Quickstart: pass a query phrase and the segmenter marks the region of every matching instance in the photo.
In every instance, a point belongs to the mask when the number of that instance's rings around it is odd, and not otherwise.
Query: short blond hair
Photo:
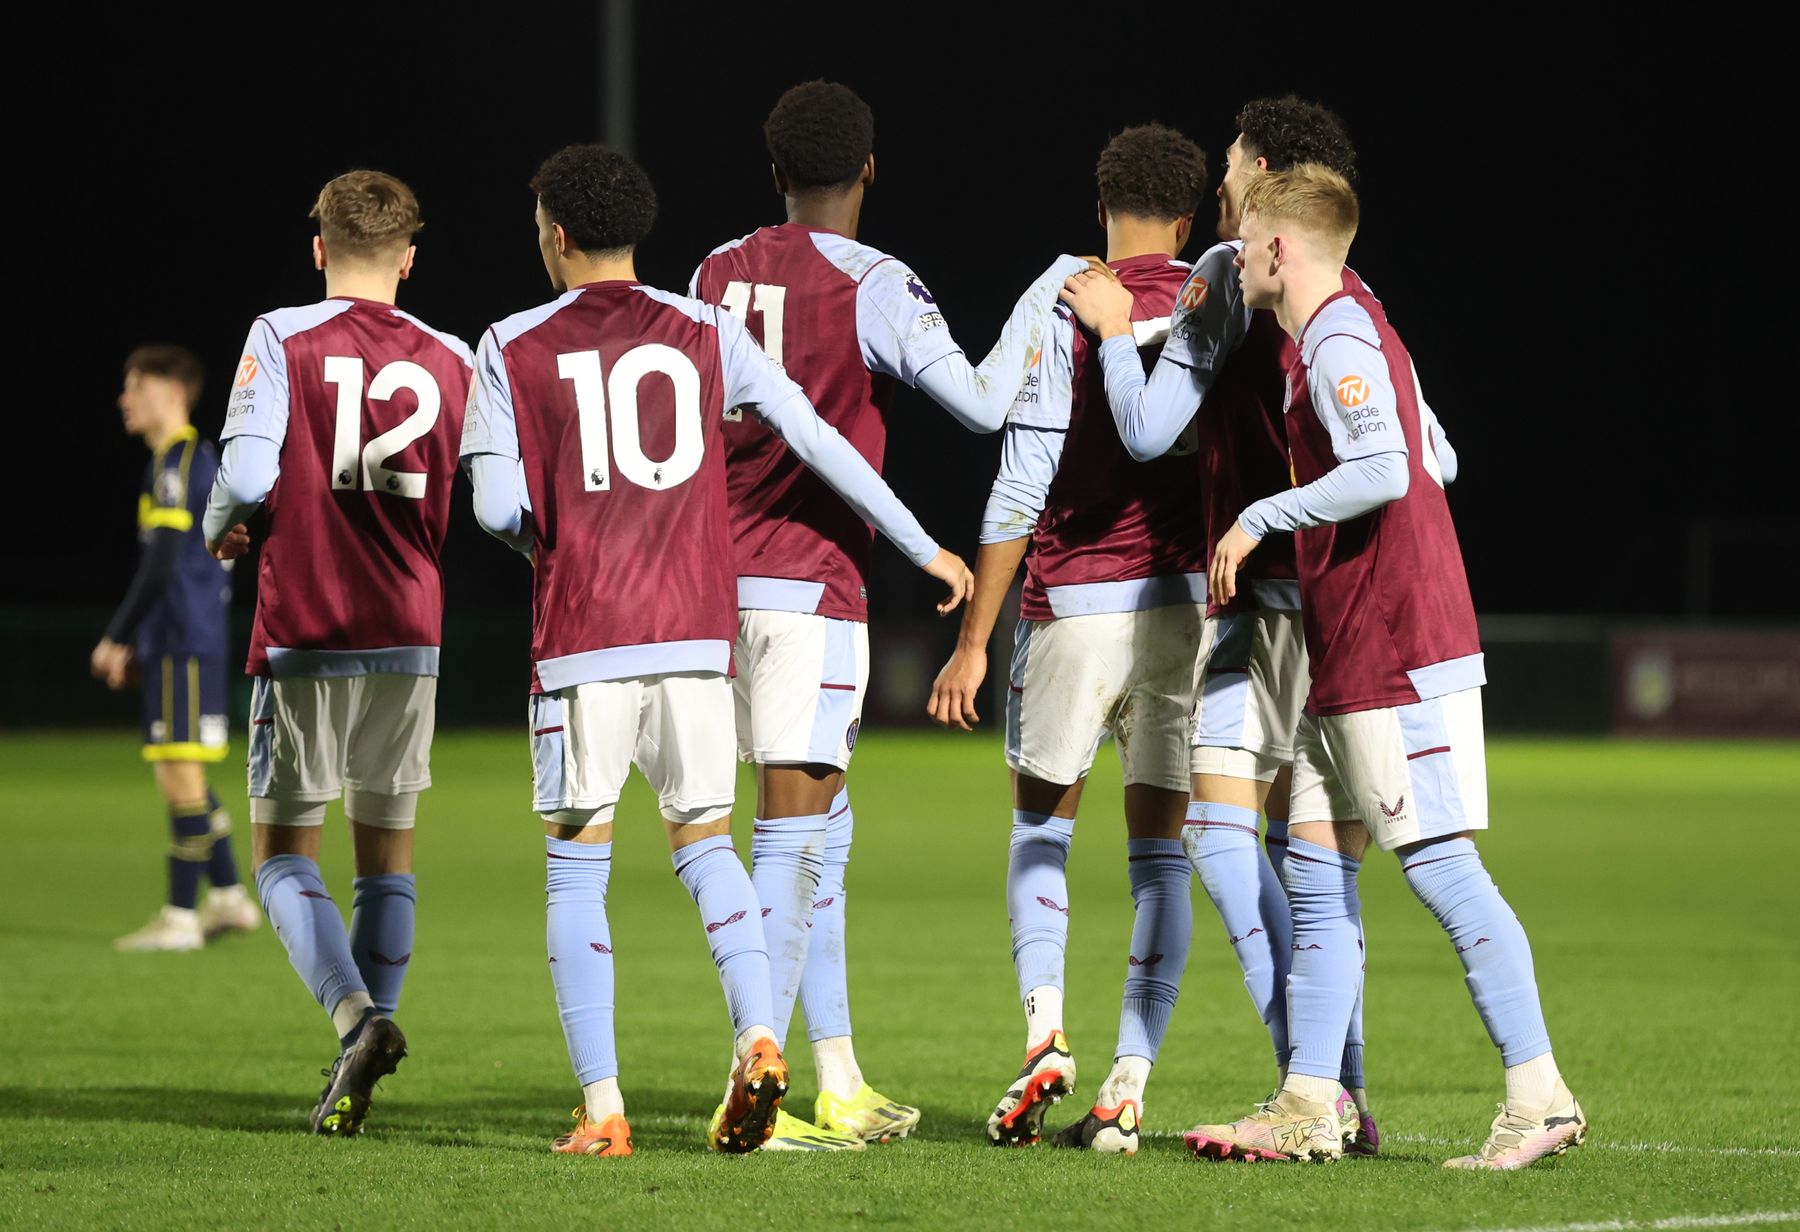
[[[1301,163],[1288,170],[1253,176],[1244,193],[1242,215],[1255,214],[1268,223],[1292,223],[1313,234],[1340,252],[1347,252],[1360,224],[1360,208],[1356,194],[1344,176],[1319,163]]]
[[[352,170],[326,183],[308,217],[318,219],[321,236],[329,250],[355,259],[380,256],[409,245],[414,234],[423,227],[418,202],[411,188],[394,176],[374,170]]]

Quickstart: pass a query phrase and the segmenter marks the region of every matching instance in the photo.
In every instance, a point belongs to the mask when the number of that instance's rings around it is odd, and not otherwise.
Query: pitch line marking
[[[1669,1142],[1656,1143],[1637,1141],[1617,1142],[1601,1141],[1589,1143],[1579,1149],[1651,1153],[1699,1154],[1711,1156],[1730,1156],[1793,1157],[1800,1156],[1800,1148],[1784,1147],[1755,1148],[1741,1147],[1708,1147]],[[1429,1146],[1454,1147],[1463,1144],[1456,1140],[1416,1135],[1385,1135],[1383,1140]]]
[[[1800,1222],[1800,1211],[1769,1211],[1733,1214],[1678,1216],[1652,1220],[1613,1220],[1569,1223],[1500,1229],[1480,1229],[1473,1232],[1634,1232],[1639,1229],[1648,1232],[1679,1232],[1686,1229],[1706,1229]]]
[[[1753,1148],[1743,1147],[1707,1147],[1668,1142],[1655,1143],[1636,1141],[1627,1142],[1591,1141],[1579,1149],[1585,1152],[1594,1150],[1645,1153],[1697,1154],[1726,1157],[1766,1157],[1787,1158],[1800,1157],[1800,1148],[1786,1147]],[[1448,1148],[1467,1146],[1465,1141],[1419,1135],[1383,1134],[1382,1141]],[[1185,1131],[1177,1130],[1143,1131],[1143,1137],[1162,1138],[1181,1138]]]

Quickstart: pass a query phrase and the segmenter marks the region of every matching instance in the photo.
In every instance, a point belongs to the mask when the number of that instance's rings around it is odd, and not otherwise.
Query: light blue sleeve
[[[1409,487],[1408,454],[1390,451],[1360,456],[1344,462],[1314,482],[1267,497],[1249,506],[1237,519],[1245,532],[1259,541],[1276,532],[1287,532],[1355,519],[1405,495]]]
[[[1333,452],[1340,465],[1313,482],[1261,500],[1250,506],[1238,520],[1246,532],[1259,539],[1271,531],[1287,531],[1345,521],[1365,514],[1405,495],[1410,485],[1409,458],[1386,358],[1378,347],[1345,333],[1325,338],[1308,363],[1309,390],[1315,413],[1330,435]]]
[[[1003,438],[1001,462],[983,514],[979,542],[984,545],[1025,537],[1031,533],[1043,511],[1059,465],[1067,432],[1009,423]]]
[[[856,324],[860,350],[866,367],[915,386],[923,369],[951,354],[961,353],[931,292],[911,269],[892,257],[877,259],[857,283]]]
[[[484,333],[475,355],[474,370],[465,411],[459,455],[465,458],[479,454],[493,454],[516,460],[520,457],[515,410],[501,346],[494,331],[490,329]]]
[[[820,418],[800,387],[775,366],[735,315],[712,308],[708,317],[719,330],[725,408],[747,407],[771,429],[861,517],[897,546],[914,564],[923,567],[936,556],[940,548],[864,457],[830,425]]]
[[[1430,446],[1437,463],[1441,481],[1446,486],[1455,482],[1459,467],[1458,456],[1444,429],[1430,406],[1421,400],[1419,404]]]
[[[251,327],[234,381],[220,439],[224,442],[240,436],[261,436],[279,446],[284,442],[289,418],[290,382],[286,367],[285,349],[268,319],[258,318]]]
[[[1023,537],[1031,532],[1043,510],[1060,461],[1072,417],[1074,323],[1066,308],[1056,308],[1045,345],[1011,408],[1002,444],[1001,464],[990,493],[981,526],[980,541],[983,545]]]
[[[1243,304],[1233,244],[1220,244],[1206,252],[1183,284],[1160,357],[1146,381],[1135,340],[1121,335],[1101,342],[1099,350],[1109,404],[1122,441],[1134,460],[1146,461],[1163,456],[1172,448],[1201,407],[1217,372],[1242,343],[1250,322],[1250,310]]]
[[[1330,435],[1334,456],[1341,462],[1382,452],[1408,453],[1387,360],[1380,348],[1361,338],[1338,333],[1323,340],[1307,363],[1309,390],[1316,415]]]
[[[262,436],[242,435],[226,441],[215,479],[209,494],[203,521],[203,533],[206,543],[218,542],[231,527],[248,521],[267,497],[279,476],[280,445]]]
[[[1427,459],[1426,469],[1444,486],[1455,482],[1459,468],[1458,457],[1435,413],[1425,399],[1415,364],[1412,375],[1425,438],[1431,446]]]
[[[494,453],[480,453],[465,457],[465,466],[471,479],[476,520],[486,532],[527,556],[533,552],[534,538],[531,521],[527,516],[531,509],[521,461]]]
[[[1016,303],[997,342],[979,366],[971,366],[959,348],[925,366],[912,383],[974,432],[993,432],[1005,422],[1007,411],[1043,348],[1053,312],[1066,279],[1087,269],[1086,261],[1064,254],[1040,275]]]

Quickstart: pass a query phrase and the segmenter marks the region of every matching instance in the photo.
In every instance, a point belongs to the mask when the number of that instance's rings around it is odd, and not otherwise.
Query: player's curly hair
[[[1353,183],[1357,178],[1355,149],[1339,116],[1321,105],[1291,94],[1276,98],[1257,99],[1246,104],[1237,116],[1237,125],[1248,153],[1265,158],[1271,171],[1285,171],[1303,163],[1316,163],[1328,168]]]
[[[1166,221],[1194,214],[1207,189],[1207,163],[1205,151],[1180,132],[1159,124],[1145,124],[1124,129],[1112,138],[1101,153],[1096,168],[1100,199],[1109,212]]]
[[[771,160],[791,188],[798,190],[847,187],[856,180],[873,149],[874,125],[871,109],[852,89],[839,83],[816,80],[792,87],[780,97],[762,127]]]
[[[646,173],[627,155],[600,144],[568,145],[545,160],[529,184],[549,220],[562,226],[570,244],[589,256],[631,250],[648,235],[656,219],[658,199]]]

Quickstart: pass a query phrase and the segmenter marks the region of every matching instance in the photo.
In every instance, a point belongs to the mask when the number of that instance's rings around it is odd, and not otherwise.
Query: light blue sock
[[[1523,1063],[1551,1050],[1535,979],[1529,942],[1522,925],[1489,876],[1471,839],[1441,839],[1412,849],[1401,858],[1407,882],[1448,933],[1465,968],[1467,984],[1477,1010],[1508,1067]]]
[[[813,906],[810,946],[801,980],[800,997],[811,1041],[852,1035],[852,1027],[848,1001],[845,944],[846,929],[845,876],[853,838],[854,818],[846,788],[834,798],[828,818],[823,865],[816,899]]]
[[[1356,998],[1347,1029],[1345,1048],[1341,1063],[1340,1081],[1348,1089],[1359,1089],[1367,1086],[1363,1065],[1364,1039],[1363,1031],[1364,981],[1361,973],[1366,971],[1366,938],[1362,932],[1360,914],[1357,922],[1362,956]],[[1267,822],[1266,853],[1279,884],[1288,849],[1288,823],[1286,819],[1270,818]],[[1286,983],[1291,955],[1290,945],[1284,944],[1278,966],[1282,985]],[[1289,1056],[1278,1048],[1278,1062],[1285,1071]],[[1287,926],[1287,934],[1291,941],[1291,922]],[[1282,900],[1285,909],[1285,893]]]
[[[1257,843],[1258,814],[1251,809],[1195,800],[1188,807],[1183,842],[1186,853],[1221,918],[1244,975],[1246,989],[1269,1034],[1277,1067],[1285,1067],[1288,1061],[1287,982],[1292,947],[1292,927],[1287,899],[1274,866]]]
[[[1340,1081],[1347,1089],[1354,1090],[1367,1087],[1363,1061],[1364,1052],[1363,1021],[1364,993],[1366,982],[1366,944],[1359,915],[1357,922],[1359,966],[1356,997],[1347,1027],[1345,1044],[1340,1065]]]
[[[396,1011],[413,949],[415,927],[416,879],[412,873],[389,873],[353,879],[353,911],[348,937],[352,955],[378,1012],[391,1017]]]
[[[1127,842],[1129,880],[1135,913],[1115,1058],[1134,1055],[1155,1062],[1177,998],[1190,947],[1193,922],[1191,890],[1192,874],[1179,839],[1129,838]]]
[[[281,854],[268,859],[256,872],[256,885],[264,909],[293,966],[313,996],[329,1015],[346,996],[367,990],[354,961],[342,917],[324,885],[316,862],[300,854]]]
[[[671,854],[676,874],[697,905],[724,991],[735,1034],[755,1025],[772,1026],[773,1019],[770,966],[756,891],[728,835],[701,840]]]
[[[754,820],[752,838],[752,880],[759,902],[771,976],[773,1020],[769,1023],[779,1044],[785,1047],[787,1033],[810,948],[813,907],[819,889],[828,818],[824,814]]]
[[[1341,853],[1290,836],[1283,876],[1293,921],[1292,961],[1288,985],[1288,1014],[1291,1045],[1289,1072],[1336,1080],[1340,1077],[1348,1023],[1361,980],[1360,907],[1356,880],[1361,863]]]
[[[1021,999],[1033,988],[1048,985],[1062,990],[1069,915],[1066,867],[1075,821],[1014,809],[1007,878],[1007,895],[1013,955]]]
[[[586,844],[547,836],[547,949],[556,1000],[569,1054],[578,1081],[583,1085],[618,1075],[614,1027],[615,993],[614,962],[606,902],[612,855],[612,843]]]

